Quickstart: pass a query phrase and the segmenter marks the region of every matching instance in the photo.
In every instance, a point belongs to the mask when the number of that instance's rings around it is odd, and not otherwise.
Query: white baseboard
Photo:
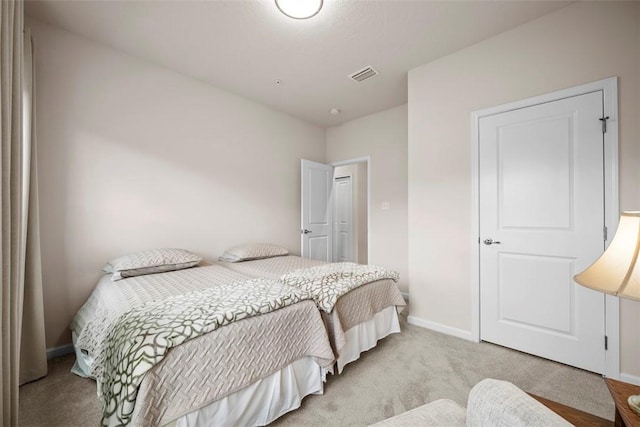
[[[471,331],[467,331],[438,323],[426,320],[412,316],[408,316],[407,320],[409,324],[415,325],[421,327],[456,337],[470,341],[477,342],[473,335]]]
[[[623,373],[621,371],[620,376],[620,380],[628,383],[638,385],[640,386],[640,376],[637,376],[629,374]]]
[[[70,354],[74,352],[73,346],[72,344],[68,344],[66,345],[53,348],[47,349],[47,360],[48,360]]]

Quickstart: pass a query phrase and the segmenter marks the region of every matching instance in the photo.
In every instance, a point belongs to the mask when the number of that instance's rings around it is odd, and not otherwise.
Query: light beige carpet
[[[364,426],[440,398],[450,398],[465,406],[469,389],[481,379],[489,377],[510,381],[524,390],[609,419],[613,419],[614,406],[602,378],[594,374],[486,343],[476,344],[406,324],[402,317],[403,333],[393,335],[381,341],[377,347],[363,355],[361,359],[347,366],[341,376],[329,376],[324,395],[305,397],[301,408],[282,417],[272,425],[277,426]],[[24,426],[98,426],[100,419],[95,382],[77,377],[69,372],[74,360],[72,355],[49,361],[50,374],[45,378],[20,388],[20,424]]]

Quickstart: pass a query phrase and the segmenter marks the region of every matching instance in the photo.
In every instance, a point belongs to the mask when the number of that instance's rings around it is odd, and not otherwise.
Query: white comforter
[[[146,372],[140,384],[132,413],[128,420],[134,425],[161,425],[241,389],[303,357],[313,357],[321,367],[330,367],[333,361],[333,354],[320,316],[312,300],[305,300],[267,313],[234,322],[171,349],[162,361]],[[89,354],[94,360],[90,370],[95,377],[104,373],[106,347],[109,335],[123,314],[141,306],[206,288],[247,280],[248,276],[215,265],[125,279],[112,283],[108,278],[101,280],[87,302],[79,311],[72,324],[78,347]]]

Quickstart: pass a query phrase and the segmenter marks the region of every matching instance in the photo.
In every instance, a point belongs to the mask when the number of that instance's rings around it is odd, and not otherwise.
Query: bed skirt
[[[342,373],[345,365],[358,359],[361,353],[370,349],[376,346],[377,341],[393,333],[400,333],[400,327],[396,306],[392,306],[384,309],[375,314],[373,318],[367,321],[357,324],[345,332],[345,344],[340,350],[340,354],[337,360],[337,365],[338,373]]]
[[[303,398],[311,394],[322,394],[326,370],[320,367],[312,357],[303,357],[285,367],[279,371],[240,390],[181,417],[166,425],[173,427],[246,426],[263,426],[269,424],[279,417],[299,407]]]

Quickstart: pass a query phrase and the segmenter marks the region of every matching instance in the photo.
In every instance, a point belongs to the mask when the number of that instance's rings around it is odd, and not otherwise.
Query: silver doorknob
[[[305,229],[300,232],[303,234],[308,234],[313,232],[307,229]]]
[[[493,239],[492,238],[488,238],[483,241],[483,242],[485,245],[500,244],[502,243],[499,241],[493,241]]]

